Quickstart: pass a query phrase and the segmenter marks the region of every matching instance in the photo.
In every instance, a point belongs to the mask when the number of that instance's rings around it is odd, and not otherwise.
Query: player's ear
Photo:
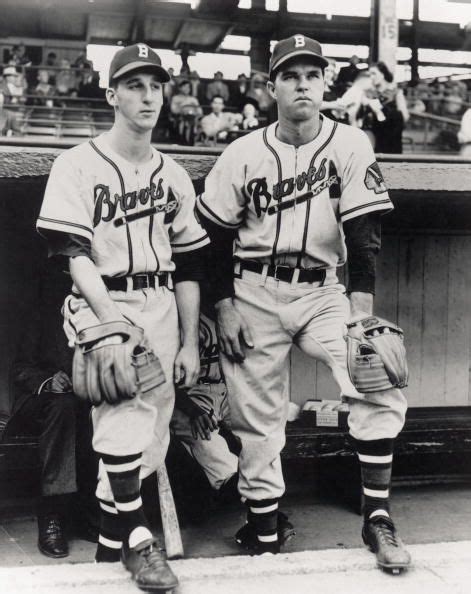
[[[268,91],[272,98],[276,100],[276,96],[275,83],[270,80],[268,80],[266,84],[267,88]]]
[[[106,90],[106,99],[109,105],[113,106],[113,108],[116,104],[116,91],[113,87],[108,87]]]

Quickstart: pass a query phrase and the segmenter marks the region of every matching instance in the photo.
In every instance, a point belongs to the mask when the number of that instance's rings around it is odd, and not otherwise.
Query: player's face
[[[120,79],[115,89],[108,89],[108,100],[115,107],[116,113],[116,118],[120,118],[125,120],[130,124],[133,129],[144,131],[152,130],[157,123],[163,101],[163,85],[154,73],[142,71],[136,71]]]
[[[291,121],[304,121],[315,117],[319,110],[322,101],[324,90],[324,80],[322,68],[306,58],[301,57],[289,61],[281,67],[274,82],[268,82],[268,89],[277,102],[279,115]]]

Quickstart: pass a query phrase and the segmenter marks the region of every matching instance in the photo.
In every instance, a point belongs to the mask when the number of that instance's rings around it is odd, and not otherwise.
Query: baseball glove
[[[347,362],[350,379],[360,393],[366,393],[384,391],[393,388],[402,388],[407,385],[408,375],[408,370],[402,329],[386,320],[373,316],[369,316],[347,325]]]
[[[145,338],[143,329],[123,321],[115,321],[102,324],[84,329],[77,334],[73,363],[73,391],[81,398],[89,401],[96,406],[105,401],[112,405],[126,399],[132,399],[139,393],[145,393],[165,382],[165,377],[159,359],[149,347]]]

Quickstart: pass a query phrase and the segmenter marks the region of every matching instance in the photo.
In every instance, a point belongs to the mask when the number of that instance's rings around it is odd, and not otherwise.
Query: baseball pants
[[[221,354],[222,365],[227,384],[233,432],[241,439],[242,449],[239,460],[239,489],[241,496],[254,500],[281,498],[285,490],[280,459],[280,453],[285,443],[285,430],[289,401],[289,356],[293,343],[310,356],[325,363],[330,369],[343,397],[349,404],[349,429],[352,436],[359,440],[372,440],[397,437],[404,424],[407,405],[403,393],[397,389],[365,395],[358,393],[350,381],[346,365],[346,322],[350,315],[350,305],[343,285],[339,285],[334,271],[329,271],[323,287],[317,283],[288,283],[245,270],[240,278],[235,278],[235,306],[249,325],[255,348],[246,350],[246,359],[240,364],[231,362]]]
[[[113,405],[104,402],[92,409],[93,432],[93,447],[97,452],[121,456],[143,453],[141,466],[140,479],[144,478],[153,472],[165,459],[169,441],[169,425],[174,405],[173,367],[179,344],[178,318],[174,293],[165,287],[158,287],[127,292],[110,291],[110,296],[118,305],[123,315],[133,323],[143,328],[151,347],[159,358],[166,378],[166,383],[149,392]],[[99,323],[97,319],[84,299],[71,295],[66,300],[64,307],[64,327],[70,346],[74,344],[76,334],[81,330]],[[100,460],[97,496],[103,500],[112,499],[108,478]]]
[[[217,490],[238,471],[238,457],[231,453],[226,440],[216,431],[212,431],[210,440],[195,439],[192,435],[189,416],[176,408],[172,417],[170,428],[172,432],[181,442],[202,468],[212,488]],[[230,426],[227,390],[223,382],[211,384],[199,384],[189,390],[188,395],[195,403],[208,413],[212,409],[216,422],[223,421]]]

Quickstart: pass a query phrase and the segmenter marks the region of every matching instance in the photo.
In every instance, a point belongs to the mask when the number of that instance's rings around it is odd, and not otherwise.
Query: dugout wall
[[[378,264],[376,313],[397,323],[404,329],[410,370],[410,383],[406,391],[411,407],[450,407],[471,406],[471,389],[470,372],[471,348],[471,165],[456,158],[416,158],[388,157],[388,161],[380,159],[380,164],[396,208],[383,219],[383,247]],[[34,304],[33,296],[39,259],[44,257],[44,246],[35,230],[35,224],[50,166],[61,148],[31,148],[0,145],[0,272],[1,276],[0,307],[0,413],[8,414],[10,410],[9,369],[23,321]],[[338,398],[337,391],[328,371],[321,364],[315,365],[296,350],[291,362],[291,399],[300,405],[308,398]],[[185,153],[172,155],[187,169],[198,189],[215,160],[217,151],[190,149]],[[170,152],[169,147],[162,147],[163,151]]]

